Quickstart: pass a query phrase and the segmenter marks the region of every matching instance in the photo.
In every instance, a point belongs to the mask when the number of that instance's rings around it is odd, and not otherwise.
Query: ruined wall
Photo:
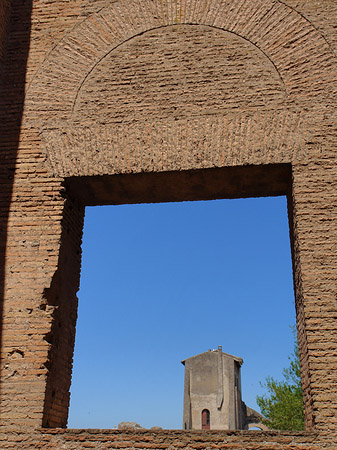
[[[207,409],[210,414],[210,420],[209,422],[211,430],[233,430],[244,429],[245,419],[242,407],[241,388],[241,379],[240,368],[243,360],[223,353],[220,346],[218,350],[208,351],[188,358],[182,362],[185,367],[184,402],[183,425],[183,429],[194,430],[202,430],[202,410]]]
[[[12,447],[4,440],[3,434],[0,437],[3,448],[37,449],[49,450],[50,448],[75,450],[91,448],[124,449],[149,449],[178,450],[182,448],[195,449],[250,450],[334,450],[337,444],[325,435],[311,432],[289,432],[231,431],[191,431],[185,432],[177,430],[150,431],[146,430],[142,431],[92,430],[47,430],[37,431],[28,435],[19,431],[15,432]]]
[[[263,0],[252,3],[248,0],[141,0],[109,1],[13,0],[2,67],[0,107],[0,163],[1,213],[0,217],[2,320],[1,365],[1,416],[3,448],[78,448],[94,446],[158,448],[185,446],[270,449],[333,448],[337,426],[337,397],[336,268],[337,264],[336,123],[336,2],[327,1]],[[62,427],[66,424],[77,304],[83,205],[147,201],[198,199],[277,194],[288,194],[293,254],[297,317],[307,427],[310,431],[300,434],[192,434],[167,432],[129,435],[117,432],[93,433],[39,429],[43,427]]]

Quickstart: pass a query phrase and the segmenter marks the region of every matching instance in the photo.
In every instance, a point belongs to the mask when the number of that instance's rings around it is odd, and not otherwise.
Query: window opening
[[[183,397],[184,381],[181,360],[222,343],[224,351],[243,358],[242,377],[242,397],[247,405],[257,410],[256,395],[261,393],[260,381],[270,374],[281,375],[292,349],[292,334],[289,326],[294,322],[293,291],[286,197],[277,197],[93,207],[87,207],[84,232],[81,283],[68,428],[113,428],[123,421],[137,422],[144,427],[182,428]],[[265,354],[270,354],[266,367]]]
[[[205,430],[209,430],[210,428],[210,413],[208,409],[204,409],[202,412],[202,429]]]

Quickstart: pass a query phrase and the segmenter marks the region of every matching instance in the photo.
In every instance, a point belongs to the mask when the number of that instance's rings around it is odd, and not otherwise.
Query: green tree
[[[283,370],[284,381],[278,381],[271,377],[267,377],[265,383],[261,384],[268,392],[261,396],[257,396],[257,403],[260,408],[262,413],[266,419],[262,422],[271,429],[288,430],[304,430],[304,423],[303,402],[300,372],[298,345],[296,339],[293,353],[290,358],[290,366]]]

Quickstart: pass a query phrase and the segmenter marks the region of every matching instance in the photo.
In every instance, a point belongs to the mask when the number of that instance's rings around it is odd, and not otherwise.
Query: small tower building
[[[212,429],[223,430],[246,429],[246,415],[245,406],[241,398],[241,377],[240,370],[243,360],[239,358],[223,352],[220,345],[217,350],[210,350],[182,361],[185,367],[184,401],[183,424],[183,428],[189,430]]]

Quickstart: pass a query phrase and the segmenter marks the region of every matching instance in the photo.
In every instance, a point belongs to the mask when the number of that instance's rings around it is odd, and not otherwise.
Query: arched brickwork
[[[253,7],[244,0],[236,1],[214,0],[206,1],[196,0],[184,2],[169,0],[161,2],[137,0],[133,2],[117,2],[93,15],[73,29],[50,53],[39,69],[29,89],[28,112],[34,123],[41,122],[41,113],[48,117],[49,110],[51,122],[55,119],[70,119],[73,105],[79,90],[88,73],[113,49],[130,39],[152,29],[179,24],[194,24],[210,26],[231,32],[245,39],[261,50],[274,65],[285,85],[288,94],[295,98],[311,101],[318,97],[319,104],[323,98],[331,95],[333,88],[335,61],[333,53],[325,40],[312,24],[290,7],[279,1],[267,2],[260,0],[254,3]]]
[[[129,9],[127,3],[114,3],[93,15],[73,29],[50,53],[39,69],[29,88],[26,106],[28,123],[39,124],[48,160],[55,175],[62,176],[136,172],[146,170],[170,170],[178,165],[182,169],[242,164],[254,164],[303,160],[322,151],[319,143],[312,145],[312,132],[322,119],[321,106],[330,96],[333,89],[334,56],[327,42],[309,22],[291,8],[281,2],[258,2],[248,9],[245,1],[231,2],[221,1],[201,2],[197,0],[186,4],[168,1],[163,3],[136,1]],[[127,105],[134,113],[132,118],[105,116],[98,128],[94,113],[87,121],[80,113],[78,105],[84,89],[93,74],[111,55],[120,53],[123,46],[137,38],[142,43],[150,31],[159,37],[169,28],[173,37],[178,24],[196,24],[223,31],[223,47],[227,45],[229,35],[235,36],[250,49],[256,60],[265,59],[274,70],[284,91],[284,100],[275,104],[264,102],[258,106],[232,100],[232,108],[215,107],[209,112],[203,102],[199,111],[189,112],[186,102],[182,105],[183,115],[156,110],[151,121],[146,114],[135,115],[132,105]],[[211,146],[217,150],[193,161],[193,151],[197,156]],[[93,164],[92,158],[97,156],[97,144],[99,148],[100,162]],[[92,99],[90,106],[91,111],[97,99]],[[248,143],[243,153],[242,142]],[[233,97],[241,90],[235,89]],[[84,106],[88,99],[84,96]]]
[[[80,243],[84,204],[212,198],[223,196],[287,194],[289,201],[298,325],[307,425],[321,432],[336,429],[335,415],[337,408],[336,377],[333,371],[337,366],[335,317],[336,239],[331,231],[337,224],[333,213],[336,203],[335,141],[337,134],[335,122],[336,58],[327,41],[311,22],[285,2],[274,0],[123,0],[107,2],[105,7],[76,23],[47,54],[27,88],[8,231],[6,294],[4,306],[4,335],[2,374],[2,394],[6,406],[4,418],[12,427],[66,426],[80,259]],[[267,435],[271,446],[304,445],[320,438],[302,434],[297,436],[286,433],[282,436]],[[70,448],[72,436],[43,434],[45,442]],[[20,320],[22,337],[11,336],[10,320]],[[85,440],[97,443],[106,438],[86,435]],[[249,435],[241,435],[241,447],[249,446]],[[172,446],[173,433],[164,441]],[[145,73],[140,69],[146,64],[152,69]],[[137,61],[137,55],[144,55],[144,61]],[[86,8],[85,0],[75,0]],[[23,306],[17,311],[18,297]]]
[[[329,45],[310,22],[282,2],[256,2],[252,8],[243,0],[234,2],[214,0],[207,2],[197,0],[184,3],[168,1],[162,3],[137,1],[130,6],[128,2],[114,3],[94,14],[73,29],[49,54],[39,69],[29,88],[26,106],[28,123],[39,124],[45,144],[46,153],[56,175],[64,176],[93,174],[127,172],[131,167],[127,161],[137,158],[136,171],[149,170],[148,159],[158,159],[158,166],[153,166],[153,170],[171,169],[151,147],[164,139],[168,129],[173,143],[179,143],[173,150],[172,160],[182,155],[181,168],[188,168],[184,163],[190,156],[188,137],[197,124],[190,117],[198,117],[199,142],[204,141],[204,132],[213,142],[221,137],[218,145],[224,146],[221,139],[230,146],[225,157],[215,153],[209,160],[208,167],[243,163],[279,162],[285,158],[278,152],[290,151],[286,161],[307,158],[312,151],[311,136],[314,127],[323,118],[318,110],[333,94],[335,59]],[[266,59],[273,67],[286,94],[281,106],[264,102],[259,107],[233,101],[234,114],[219,114],[219,106],[209,113],[203,106],[198,113],[190,114],[187,105],[183,105],[185,116],[157,111],[154,117],[158,120],[149,120],[145,114],[132,117],[133,125],[125,132],[123,128],[129,121],[122,117],[123,126],[113,125],[118,121],[109,116],[105,117],[99,128],[100,139],[96,139],[97,129],[90,120],[85,120],[78,112],[79,97],[83,96],[83,89],[97,68],[114,53],[118,54],[129,41],[138,38],[141,42],[149,31],[157,30],[157,36],[162,35],[167,27],[177,30],[177,24],[195,24],[223,31],[223,45],[226,46],[229,34],[242,38],[237,47],[246,45],[262,59]],[[89,161],[94,152],[83,150],[82,143],[88,141],[90,149],[100,144],[108,169],[94,164],[86,164],[90,168],[85,170],[80,160]],[[235,146],[249,141],[245,156]],[[239,126],[241,130],[233,144],[232,129]],[[154,138],[141,143],[138,137],[149,134]],[[261,147],[261,140],[263,144],[258,156],[254,151],[255,146]],[[167,153],[167,143],[160,150]],[[114,152],[104,150],[113,145]],[[192,161],[189,167],[200,167]],[[144,163],[139,162],[139,158],[144,158]],[[90,111],[96,102],[92,101]],[[131,152],[126,158],[125,151]],[[242,110],[235,114],[237,108]]]

